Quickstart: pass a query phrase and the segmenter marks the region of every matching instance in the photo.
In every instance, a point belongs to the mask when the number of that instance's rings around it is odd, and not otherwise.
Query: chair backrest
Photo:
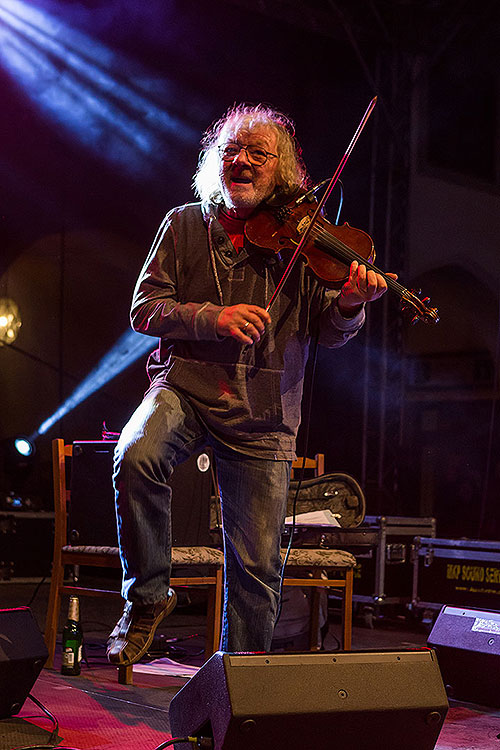
[[[72,457],[73,449],[71,444],[65,445],[63,439],[56,439],[52,441],[52,460],[53,472],[54,494],[55,527],[54,532],[56,545],[60,547],[67,544],[67,510],[70,499],[70,491],[67,487],[67,468],[66,459]]]
[[[313,476],[322,476],[325,472],[324,453],[317,453],[314,457],[315,458],[299,457],[292,462],[291,477],[292,479],[299,478],[302,470],[311,471]]]

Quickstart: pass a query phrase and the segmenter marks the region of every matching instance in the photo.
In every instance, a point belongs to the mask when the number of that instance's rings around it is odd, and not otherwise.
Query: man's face
[[[276,185],[276,172],[278,164],[278,159],[270,156],[263,165],[255,165],[250,163],[247,153],[242,148],[232,161],[226,161],[220,160],[220,172],[222,192],[226,207],[235,210],[240,217],[244,218],[250,214],[259,204],[273,193]],[[269,126],[261,125],[249,130],[242,129],[228,132],[224,138],[224,143],[258,147],[273,154],[277,154],[277,136],[273,128]]]

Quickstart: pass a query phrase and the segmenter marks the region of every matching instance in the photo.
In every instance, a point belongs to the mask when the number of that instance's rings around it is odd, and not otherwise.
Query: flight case
[[[444,604],[487,609],[500,610],[500,541],[491,541],[419,537],[415,539],[415,555],[414,559],[412,608],[418,609],[440,610]]]
[[[355,571],[354,594],[354,601],[366,604],[381,605],[405,605],[411,603],[412,597],[414,538],[423,534],[433,538],[436,533],[436,518],[427,517],[381,516],[366,516],[362,525],[354,531],[365,531],[372,541],[370,549],[352,548],[358,563]],[[353,533],[353,544],[357,539]]]

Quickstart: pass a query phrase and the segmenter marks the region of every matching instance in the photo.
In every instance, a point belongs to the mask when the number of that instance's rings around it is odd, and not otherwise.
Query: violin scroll
[[[414,290],[410,291],[405,288],[401,295],[401,309],[404,315],[410,318],[411,323],[414,324],[421,320],[423,323],[435,325],[440,321],[438,309],[429,305],[430,301],[430,297],[420,298],[421,290]]]

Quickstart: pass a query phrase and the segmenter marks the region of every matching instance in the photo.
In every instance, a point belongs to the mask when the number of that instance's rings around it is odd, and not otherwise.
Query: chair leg
[[[118,666],[118,683],[126,685],[133,685],[133,665],[128,666]]]
[[[215,620],[216,598],[216,591],[215,587],[210,585],[208,591],[207,615],[206,624],[205,660],[208,660],[214,652],[214,642]]]
[[[353,589],[353,580],[354,572],[353,568],[346,570],[344,594],[342,604],[342,648],[347,651],[352,649],[352,611]]]
[[[222,603],[223,589],[223,575],[222,568],[217,568],[215,575],[216,581],[215,586],[209,588],[209,592],[207,612],[206,640],[205,653],[205,660],[209,658],[219,649],[221,632]]]
[[[64,566],[54,562],[52,570],[48,606],[46,618],[44,638],[48,651],[48,658],[44,668],[53,668],[60,609],[61,604],[60,587],[62,586],[64,574]]]
[[[318,639],[320,615],[321,589],[319,587],[311,588],[310,608],[309,629],[309,647],[311,651],[315,651],[320,650],[320,646],[318,643]]]

